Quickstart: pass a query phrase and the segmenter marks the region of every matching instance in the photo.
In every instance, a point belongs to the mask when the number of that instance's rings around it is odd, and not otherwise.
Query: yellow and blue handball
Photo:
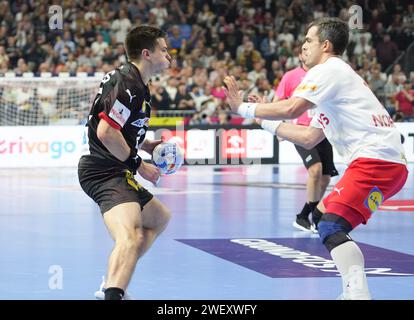
[[[169,142],[163,142],[156,146],[153,151],[152,156],[152,161],[155,166],[159,168],[162,174],[170,174],[174,173],[183,165],[184,161],[184,153],[180,147],[177,144]]]

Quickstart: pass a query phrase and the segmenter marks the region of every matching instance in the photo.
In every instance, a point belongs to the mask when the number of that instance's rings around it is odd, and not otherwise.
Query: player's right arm
[[[112,126],[104,119],[100,119],[97,129],[97,137],[102,143],[111,153],[113,155],[118,159],[123,162],[127,160],[131,153],[131,149],[126,142],[122,135],[120,130],[116,129]]]
[[[298,125],[290,123],[284,123],[286,122],[280,124],[276,131],[277,136],[285,140],[287,140],[297,145],[299,145],[306,149],[312,149],[323,140],[324,140],[325,136],[322,129],[311,126],[306,126]]]
[[[278,136],[278,137],[291,142],[297,145],[299,145],[306,149],[311,149],[321,142],[325,137],[322,129],[312,126],[305,126],[288,123],[279,121],[257,120],[258,123],[266,130]]]
[[[98,98],[95,100],[93,108],[96,108],[95,114],[99,120],[96,131],[97,137],[109,152],[115,157],[122,162],[127,161],[130,156],[134,157],[136,155],[136,151],[131,149],[127,142],[122,134],[121,130],[124,126],[129,118],[131,113],[129,105],[127,103],[128,100],[122,96],[123,90],[120,74],[114,70],[106,74],[102,81]]]
[[[102,108],[98,115],[99,121],[96,134],[98,138],[105,147],[112,155],[132,169],[135,175],[136,170],[145,179],[155,184],[158,180],[160,175],[159,169],[153,165],[145,163],[137,154],[137,150],[130,147],[122,134],[121,130],[127,122],[132,112],[128,103],[128,97],[125,98],[124,89],[121,84],[120,79],[118,74],[110,73],[104,79],[101,100]]]

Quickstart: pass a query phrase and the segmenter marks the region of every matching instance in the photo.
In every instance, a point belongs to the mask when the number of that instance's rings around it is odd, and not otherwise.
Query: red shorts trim
[[[109,117],[106,113],[102,112],[100,112],[98,116],[100,117],[98,118],[105,120],[109,125],[115,129],[120,130],[121,130],[121,126]]]
[[[401,190],[407,179],[408,175],[408,171],[405,165],[381,160],[365,158],[358,158],[352,162],[342,177],[335,186],[334,189],[323,201],[327,213],[333,213],[343,217],[354,227],[361,223],[366,224],[372,213],[376,211],[383,202],[391,197]]]

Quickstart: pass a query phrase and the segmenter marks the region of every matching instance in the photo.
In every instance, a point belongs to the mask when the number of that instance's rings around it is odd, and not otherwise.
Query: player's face
[[[152,70],[153,74],[157,74],[162,72],[166,69],[169,68],[171,61],[171,57],[168,52],[168,48],[166,42],[164,38],[159,38],[157,41],[158,43],[151,55]]]
[[[313,25],[308,31],[305,40],[304,44],[302,46],[302,51],[303,61],[306,67],[311,68],[320,62],[322,57],[323,51],[323,44],[319,40],[317,33],[318,27]]]

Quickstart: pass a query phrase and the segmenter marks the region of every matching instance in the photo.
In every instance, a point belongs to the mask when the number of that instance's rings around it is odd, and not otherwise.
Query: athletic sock
[[[122,300],[122,299],[124,295],[124,290],[114,287],[110,287],[105,290],[105,300]]]
[[[317,206],[319,202],[320,201],[316,201],[314,202],[309,202],[310,212],[313,212]]]
[[[305,218],[306,219],[311,211],[311,209],[309,205],[310,204],[306,202],[302,210],[298,215],[297,213],[297,217],[301,218]]]

